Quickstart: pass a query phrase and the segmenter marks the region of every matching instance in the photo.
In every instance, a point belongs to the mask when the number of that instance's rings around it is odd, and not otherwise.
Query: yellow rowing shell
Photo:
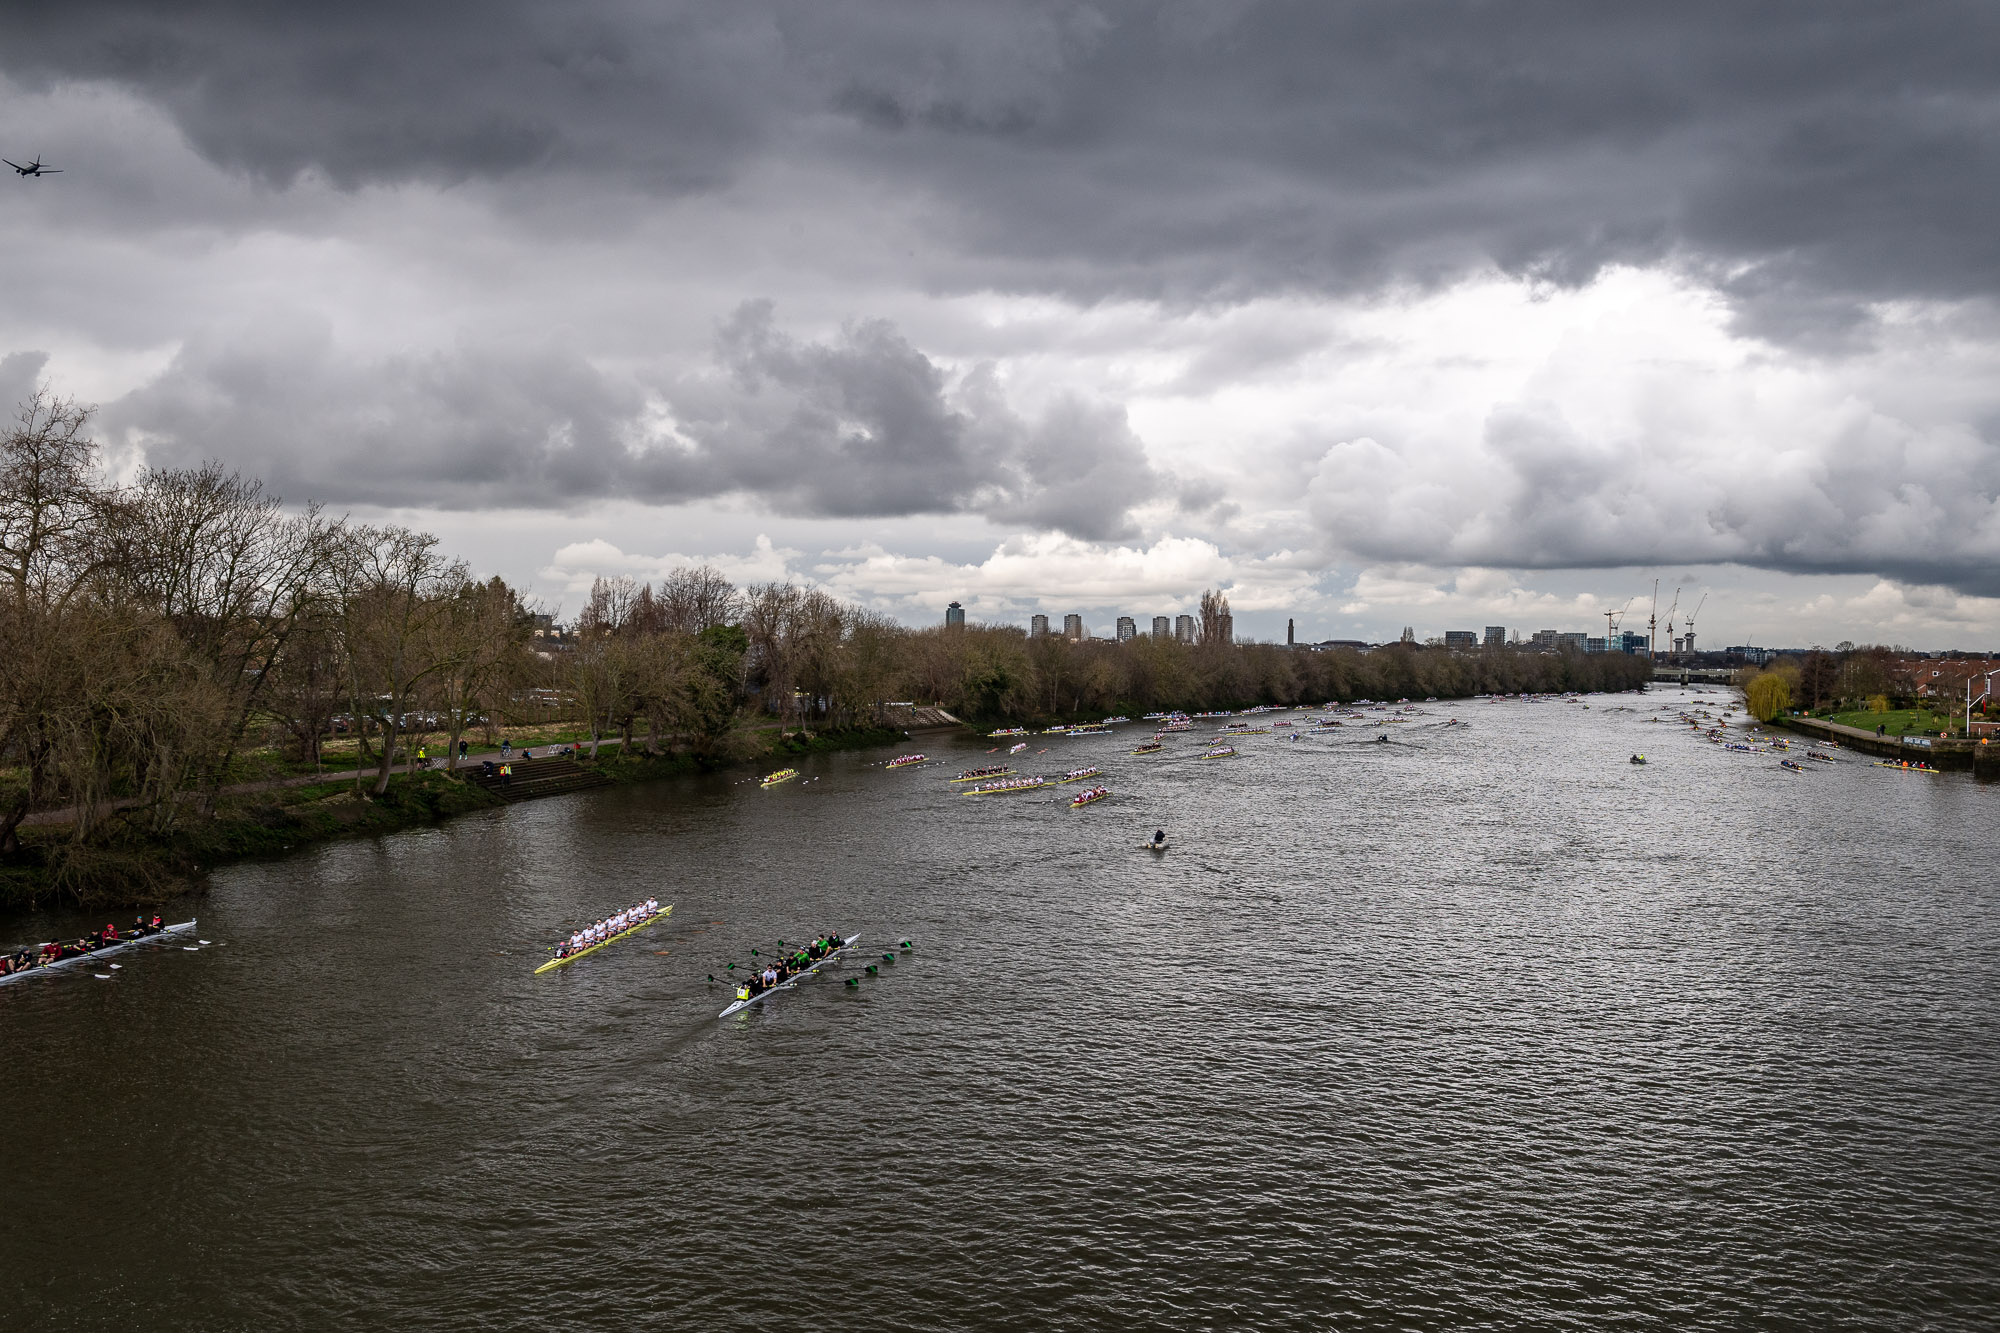
[[[617,934],[568,956],[551,960],[535,970],[537,975],[556,969],[586,956],[612,943],[625,938],[670,915],[674,905],[670,904],[653,915]]]

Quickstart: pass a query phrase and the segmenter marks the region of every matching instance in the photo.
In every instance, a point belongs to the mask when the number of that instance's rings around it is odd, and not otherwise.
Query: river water
[[[1990,786],[1881,769],[1854,755],[1800,776],[1652,720],[1674,690],[1591,700],[1441,703],[1398,725],[1243,738],[1236,759],[1127,755],[1139,732],[1034,743],[1034,770],[1101,763],[1114,798],[1076,812],[1042,794],[959,798],[943,780],[994,742],[925,738],[942,766],[885,772],[886,751],[803,762],[804,780],[764,791],[736,775],[588,792],[223,871],[193,904],[205,946],[131,950],[105,981],[86,967],[0,986],[0,1148],[11,1200],[0,1216],[0,1326],[63,1329],[1001,1328],[1988,1329],[2000,1322],[2000,881]],[[725,963],[830,926],[860,932],[882,974],[853,989],[823,977],[725,1022]],[[560,928],[652,893],[676,905],[670,921],[551,975],[531,974]],[[73,917],[6,923],[12,941],[83,926]],[[1137,849],[1158,823],[1175,841],[1162,858]]]

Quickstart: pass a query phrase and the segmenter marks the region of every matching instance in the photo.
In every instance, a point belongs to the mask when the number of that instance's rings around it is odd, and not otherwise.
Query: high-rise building
[[[1558,633],[1551,629],[1543,629],[1535,632],[1532,636],[1530,641],[1533,648],[1538,651],[1555,651],[1558,641]]]
[[[1165,616],[1155,616],[1152,620],[1152,637],[1159,641],[1171,636],[1171,623],[1169,618]]]
[[[1116,621],[1116,637],[1118,642],[1127,642],[1137,637],[1136,623],[1133,617],[1127,616],[1119,616]]]
[[[1181,643],[1193,643],[1196,638],[1196,627],[1197,623],[1194,617],[1188,614],[1181,614],[1175,618],[1175,638]]]
[[[1444,646],[1448,649],[1469,651],[1477,647],[1478,639],[1472,631],[1447,631],[1444,635]]]
[[[1063,636],[1072,641],[1081,641],[1085,636],[1082,618],[1080,614],[1071,613],[1064,616],[1063,627]]]
[[[1502,626],[1486,626],[1484,636],[1485,647],[1492,648],[1504,647],[1506,640],[1506,629]]]
[[[1035,614],[1031,616],[1030,633],[1031,637],[1039,637],[1046,636],[1049,632],[1049,621],[1046,614]]]
[[[1287,625],[1287,637],[1286,642],[1288,647],[1295,646],[1295,623],[1292,618],[1288,618]]]
[[[947,628],[963,628],[965,623],[965,614],[960,602],[952,601],[948,606],[945,613],[945,624]]]
[[[1590,642],[1589,636],[1582,632],[1558,632],[1555,637],[1558,649],[1567,648],[1579,652],[1602,651],[1601,640],[1598,647],[1593,649],[1589,646]]]

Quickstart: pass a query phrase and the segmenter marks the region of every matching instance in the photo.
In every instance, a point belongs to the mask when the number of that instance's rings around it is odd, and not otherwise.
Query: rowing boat
[[[1212,759],[1235,756],[1237,752],[1232,747],[1222,746],[1207,751],[1201,757],[1205,759]]]
[[[858,942],[861,937],[857,934],[846,938],[840,946],[792,976],[753,996],[732,1002],[718,1017],[726,1017],[748,1008],[812,975],[821,967],[832,961]]]
[[[50,963],[36,965],[0,977],[0,985],[27,976],[66,967],[72,964],[98,958],[136,946],[192,932],[197,923],[194,919],[187,922],[164,926],[157,932],[105,946],[79,954],[70,955]]]
[[[928,757],[924,754],[919,753],[908,755],[899,756],[886,763],[884,768],[893,769],[922,765]]]
[[[788,768],[774,772],[761,780],[760,785],[767,788],[790,780],[797,776],[797,770]]]
[[[674,908],[669,904],[653,915],[617,934],[571,954],[546,962],[534,971],[537,975],[554,970],[586,956],[612,943],[625,938],[668,916]]]
[[[1010,775],[1015,771],[1009,766],[1003,765],[981,769],[968,770],[949,780],[952,783],[975,782]]]
[[[1162,744],[1156,742],[1144,744],[1128,752],[1133,755],[1143,755],[1161,752],[1165,748]]]
[[[959,795],[1001,794],[1041,789],[1050,784],[1041,776],[1003,780],[988,786],[975,786],[964,789]]]
[[[1875,766],[1903,771],[1918,772],[1936,774],[1941,771],[1935,768],[1906,762],[1878,761]]]
[[[1100,787],[1087,790],[1081,793],[1068,803],[1071,810],[1078,809],[1111,796],[1112,792],[1107,788]]]
[[[1093,766],[1069,771],[1065,776],[1055,779],[1057,784],[1065,784],[1080,781],[1101,775],[1101,769]]]

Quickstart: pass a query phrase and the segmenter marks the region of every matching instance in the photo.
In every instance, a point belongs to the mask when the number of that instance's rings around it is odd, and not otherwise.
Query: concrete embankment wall
[[[1879,736],[1872,732],[1807,717],[1775,718],[1772,724],[1815,737],[1834,740],[1844,747],[1894,760],[1927,762],[1939,768],[1970,769],[1978,776],[2000,778],[2000,746],[1959,739]]]

